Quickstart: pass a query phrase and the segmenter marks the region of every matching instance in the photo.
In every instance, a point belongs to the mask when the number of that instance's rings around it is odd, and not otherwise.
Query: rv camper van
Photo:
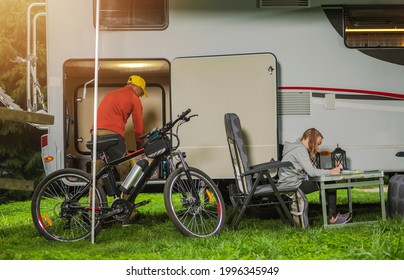
[[[91,152],[86,147],[93,121],[93,109],[95,86],[98,90],[98,102],[108,92],[123,86],[131,74],[143,76],[147,83],[148,97],[142,97],[146,131],[163,124],[189,108],[199,116],[180,129],[181,149],[187,153],[188,163],[204,171],[215,180],[234,178],[224,128],[224,114],[231,112],[239,115],[252,164],[280,158],[280,145],[286,141],[295,141],[307,128],[316,127],[325,136],[321,149],[331,152],[338,146],[346,152],[349,168],[357,170],[383,170],[387,172],[403,172],[404,160],[395,154],[404,150],[404,132],[402,125],[404,114],[404,48],[404,5],[397,5],[403,1],[337,0],[274,1],[268,0],[215,0],[193,1],[169,0],[127,0],[117,1],[101,0],[46,0],[47,51],[47,112],[55,117],[54,125],[49,126],[42,140],[42,154],[54,160],[43,162],[47,173],[69,166],[84,169],[88,169]],[[130,122],[126,131],[128,150],[136,149]],[[329,156],[320,156],[322,168],[330,168]],[[98,62],[98,85],[94,85],[94,68],[96,57]]]

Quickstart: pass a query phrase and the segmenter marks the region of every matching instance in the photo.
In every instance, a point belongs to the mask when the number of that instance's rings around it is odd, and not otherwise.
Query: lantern
[[[346,169],[348,169],[347,165],[346,152],[337,145],[337,147],[331,154],[331,159],[332,167],[340,167],[341,170]]]

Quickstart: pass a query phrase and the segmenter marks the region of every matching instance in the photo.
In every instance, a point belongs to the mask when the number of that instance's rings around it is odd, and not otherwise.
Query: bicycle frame
[[[105,162],[104,160],[104,166],[97,172],[96,177],[96,181],[97,181],[105,174],[109,174],[113,172],[113,167],[118,165],[119,164],[129,160],[137,156],[144,154],[144,148],[137,150],[121,158],[114,160],[110,162]],[[91,179],[90,182],[81,190],[82,191],[77,193],[72,197],[69,199],[72,201],[78,200],[80,198],[90,189],[93,183]],[[135,198],[140,192],[139,190],[137,193],[133,195],[129,195],[128,200],[129,201],[133,203]],[[139,186],[141,182],[143,184],[147,181],[145,180],[147,176],[143,176],[142,180],[139,182]],[[108,207],[104,207],[100,206],[102,207],[97,207],[96,211],[97,210],[104,209],[108,209]],[[70,185],[73,183],[67,182],[66,181],[66,185]],[[144,175],[148,174],[147,170]],[[131,190],[135,189],[137,188],[131,188],[133,189]]]
[[[145,170],[138,183],[132,187],[126,199],[129,202],[136,208],[135,199],[144,189],[147,183],[158,168],[162,162],[166,161],[168,164],[169,172],[172,172],[178,168],[178,164],[182,165],[186,173],[187,178],[189,182],[193,183],[191,176],[189,172],[189,168],[185,160],[185,153],[177,149],[178,145],[174,147],[170,140],[169,149],[169,154],[163,154],[153,158]],[[144,148],[141,148],[122,157],[109,162],[103,159],[104,165],[97,173],[95,177],[97,181],[102,178],[107,173],[109,177],[113,172],[113,168],[118,165],[131,159],[145,154]],[[89,189],[92,184],[91,180],[88,185],[84,188],[82,192],[75,195],[72,199],[78,199]],[[178,118],[175,122],[170,122],[171,128],[180,120]],[[176,166],[174,162],[174,157],[178,157],[179,161]],[[118,184],[114,180],[114,187],[118,189]],[[107,210],[110,208],[101,206],[101,210]],[[163,135],[170,134],[170,132],[166,130]],[[199,194],[192,194],[197,198]],[[186,113],[190,113],[189,109]],[[99,153],[103,154],[103,150]]]

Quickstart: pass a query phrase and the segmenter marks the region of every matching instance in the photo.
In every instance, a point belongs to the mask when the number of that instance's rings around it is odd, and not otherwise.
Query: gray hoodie
[[[312,164],[308,151],[300,140],[298,140],[295,143],[285,142],[284,146],[282,162],[287,161],[291,162],[294,165],[290,167],[279,168],[278,173],[279,177],[278,182],[278,188],[281,189],[285,187],[295,187],[297,188],[301,185],[302,181],[307,180],[312,177],[330,174],[328,170],[320,169],[315,168]]]

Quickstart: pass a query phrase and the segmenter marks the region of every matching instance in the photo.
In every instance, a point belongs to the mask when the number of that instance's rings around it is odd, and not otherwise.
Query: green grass
[[[30,201],[0,205],[0,259],[7,260],[176,260],[237,260],[241,259],[252,260],[351,260],[355,259],[368,260],[381,260],[404,259],[404,219],[398,218],[380,221],[380,206],[377,193],[366,193],[354,190],[354,221],[376,219],[376,222],[368,225],[359,225],[340,228],[321,228],[321,208],[318,201],[318,192],[308,196],[310,203],[309,214],[312,226],[305,230],[288,226],[277,219],[266,219],[248,216],[243,219],[237,231],[227,228],[218,236],[200,239],[182,236],[174,227],[166,215],[163,201],[162,194],[142,194],[138,199],[151,198],[151,203],[139,209],[138,223],[125,229],[118,223],[111,224],[98,235],[94,244],[89,240],[67,243],[48,241],[41,236],[33,225],[30,212]],[[346,200],[346,192],[338,192],[338,202],[342,211]]]

